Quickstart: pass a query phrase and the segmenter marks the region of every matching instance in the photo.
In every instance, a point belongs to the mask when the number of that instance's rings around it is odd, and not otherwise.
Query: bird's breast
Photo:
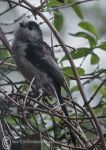
[[[13,42],[12,49],[13,56],[14,55],[16,55],[18,57],[24,57],[26,55],[27,43],[22,42],[18,40],[15,42]]]

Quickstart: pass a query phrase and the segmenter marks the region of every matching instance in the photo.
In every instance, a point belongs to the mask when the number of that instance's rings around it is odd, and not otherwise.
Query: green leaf
[[[60,6],[62,3],[56,0],[50,0],[48,3],[48,7],[51,7]]]
[[[77,49],[75,50],[77,51],[74,50],[70,52],[70,54],[73,58],[74,59],[78,59],[86,56],[92,52],[92,49],[84,47],[82,47]],[[61,62],[67,60],[68,60],[66,56],[66,55],[59,61]]]
[[[72,50],[71,54],[74,60],[75,59],[76,59],[84,57],[88,55],[91,51],[91,49],[83,47],[79,48],[75,51],[77,52],[73,51]]]
[[[99,36],[97,31],[95,27],[95,26],[88,22],[84,21],[83,21],[79,23],[79,26],[84,29],[96,36],[96,38],[97,40]]]
[[[72,36],[85,38],[89,41],[90,47],[96,46],[97,42],[94,37],[93,37],[87,33],[83,32],[78,32],[74,34],[70,34],[69,32],[69,35],[73,35]]]
[[[96,107],[93,109],[97,116],[101,116],[103,113],[103,109],[100,105],[99,107]]]
[[[64,20],[62,14],[58,11],[57,10],[54,14],[54,25],[58,31],[60,31],[63,25]]]
[[[0,53],[0,58],[5,58],[11,55],[9,54],[8,50],[1,50]]]
[[[100,93],[104,96],[106,97],[106,86],[102,86],[101,90],[100,88]]]
[[[74,77],[74,75],[71,67],[64,67],[63,70],[65,73],[66,74],[71,77]],[[85,70],[83,68],[77,67],[76,68],[78,72],[78,73],[79,76],[83,76],[85,74]]]
[[[106,51],[106,41],[102,43],[95,48],[100,48]]]
[[[10,124],[12,125],[16,123],[15,122],[11,116],[10,115],[6,117],[6,119],[9,123]]]
[[[71,92],[75,92],[79,90],[78,86],[75,86],[71,88]]]
[[[99,63],[100,59],[94,52],[91,57],[91,64],[94,65]]]
[[[103,104],[103,109],[106,110],[106,104]],[[106,90],[106,89],[105,88],[105,90]],[[106,93],[106,92],[105,91],[105,93]]]
[[[83,19],[84,17],[79,5],[74,5],[69,7],[73,8],[74,12],[76,13],[79,18],[80,16],[80,19]],[[67,0],[67,4],[71,4],[71,5],[75,3],[77,1],[75,0]]]
[[[79,17],[81,18],[79,19],[84,19],[84,17],[79,5],[76,5],[72,7],[77,15]]]
[[[100,89],[99,91],[102,95],[106,97],[106,86],[104,84]],[[92,88],[95,90],[98,90],[96,89],[100,86],[96,85]]]

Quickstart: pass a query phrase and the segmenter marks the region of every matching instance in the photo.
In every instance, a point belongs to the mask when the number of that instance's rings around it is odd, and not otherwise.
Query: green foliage
[[[79,24],[80,27],[85,30],[93,34],[96,38],[97,40],[99,37],[98,32],[97,31],[95,27],[95,26],[90,23],[86,21],[81,21]]]
[[[4,67],[4,63],[13,63],[13,60],[11,56],[10,55],[10,54],[7,49],[3,49],[3,51],[1,48],[0,53],[0,71],[4,72],[8,72],[12,70],[14,70],[14,68],[8,66],[8,65]]]
[[[51,7],[52,8],[56,8],[54,7],[58,8],[54,10],[54,25],[58,31],[60,31],[63,25],[64,21],[64,19],[61,12],[59,11],[59,7],[63,6],[65,4],[69,4],[71,9],[72,7],[78,17],[81,19],[84,19],[84,16],[81,9],[79,5],[76,5],[70,6],[76,2],[75,0],[67,0],[69,1],[65,0],[64,1],[58,0],[49,0],[47,7],[50,8]]]
[[[70,34],[70,33],[68,34],[76,37],[81,37],[87,39],[89,41],[90,47],[96,46],[97,42],[97,41],[94,37],[89,34],[85,32],[78,32],[74,34]]]
[[[99,93],[103,95],[105,98],[106,96],[106,86],[104,84],[99,91]],[[94,85],[93,89],[96,90],[98,89],[98,85]]]
[[[74,77],[73,71],[71,67],[64,67],[63,70],[65,73],[66,74],[71,77]],[[84,69],[79,67],[75,68],[77,69],[79,76],[83,76],[85,73]]]
[[[81,18],[79,19],[84,19],[84,17],[79,5],[76,5],[72,7],[77,15],[79,17]]]
[[[93,65],[98,64],[100,60],[99,56],[94,53],[93,53],[91,57],[91,64]]]
[[[84,47],[80,47],[82,48],[79,48],[70,52],[70,54],[73,58],[74,59],[78,59],[86,56],[92,52],[92,49]],[[67,60],[66,54],[61,60],[60,62]]]
[[[6,59],[5,58],[10,56],[9,52],[7,51],[9,50],[4,49],[6,50],[1,50],[0,53],[0,59],[4,59],[2,58]]]
[[[93,50],[92,49],[84,47],[83,47],[76,49],[76,52],[74,51],[71,52],[71,54],[73,58],[73,59],[77,59],[87,56],[89,54],[91,54],[89,53]]]
[[[71,88],[71,92],[74,93],[72,92],[77,92],[79,90],[78,86],[75,86]]]
[[[104,42],[95,47],[98,48],[99,48],[105,51],[106,51],[106,42]]]
[[[64,19],[61,12],[57,11],[55,11],[54,16],[54,25],[58,31],[60,31],[63,25]]]
[[[51,7],[60,6],[62,3],[57,0],[49,0],[48,5],[48,7]]]
[[[75,2],[78,2],[75,0],[68,0],[67,3],[70,4],[70,9],[71,7],[71,5],[73,5],[72,7],[76,14],[80,19],[84,19],[84,16],[82,11],[79,5],[74,5],[72,4],[75,4]]]

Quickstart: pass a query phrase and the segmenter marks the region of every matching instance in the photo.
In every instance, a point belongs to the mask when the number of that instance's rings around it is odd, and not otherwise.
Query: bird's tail
[[[66,106],[64,98],[61,96],[61,87],[58,87],[58,90],[54,88],[56,87],[53,86],[53,91],[54,89],[55,96],[61,105],[61,107],[63,111],[65,116],[68,117],[69,117],[69,114],[67,109]],[[76,139],[74,131],[69,128],[69,130],[73,144],[76,146]],[[71,120],[67,118],[67,121],[71,123],[72,124],[73,124]],[[71,96],[71,95],[70,94],[70,96]]]

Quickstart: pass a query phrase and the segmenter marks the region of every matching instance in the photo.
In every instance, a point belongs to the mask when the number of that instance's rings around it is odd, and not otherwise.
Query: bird
[[[14,59],[14,60],[17,65],[19,69],[26,79],[26,80],[31,81],[35,76],[35,80],[34,85],[36,90],[41,89],[48,94],[55,94],[56,96],[59,100],[60,104],[64,104],[65,102],[61,94],[61,87],[63,87],[69,95],[70,93],[70,91],[65,80],[64,74],[62,70],[57,63],[56,60],[53,50],[50,47],[43,39],[43,35],[39,25],[34,21],[22,21],[19,26],[14,35],[14,39],[12,45],[12,52]],[[69,114],[67,110],[66,105],[61,105],[63,111],[65,115],[69,117]]]

